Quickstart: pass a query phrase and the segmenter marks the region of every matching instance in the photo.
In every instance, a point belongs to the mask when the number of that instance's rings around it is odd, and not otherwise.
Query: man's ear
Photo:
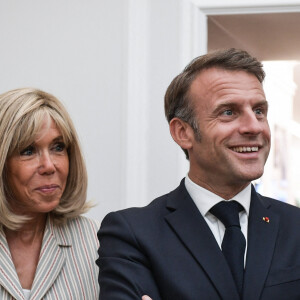
[[[189,124],[180,119],[175,117],[171,120],[169,124],[170,132],[174,141],[182,148],[187,150],[192,148],[194,138],[194,134],[193,130]]]

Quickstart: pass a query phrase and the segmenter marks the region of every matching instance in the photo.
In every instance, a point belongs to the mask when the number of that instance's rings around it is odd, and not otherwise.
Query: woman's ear
[[[194,134],[193,130],[189,124],[180,119],[175,117],[171,120],[169,124],[170,132],[174,141],[182,148],[187,150],[192,148],[194,138]]]

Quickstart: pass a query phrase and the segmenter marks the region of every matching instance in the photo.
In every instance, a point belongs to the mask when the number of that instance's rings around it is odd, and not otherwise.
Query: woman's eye
[[[58,152],[60,152],[64,151],[66,147],[64,143],[62,142],[58,143],[54,145],[54,150]]]
[[[35,150],[33,146],[29,146],[27,147],[19,153],[21,154],[19,155],[24,156],[29,156],[33,155]]]

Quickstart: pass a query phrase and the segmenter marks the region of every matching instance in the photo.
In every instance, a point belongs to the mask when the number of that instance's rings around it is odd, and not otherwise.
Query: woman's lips
[[[58,188],[59,190],[59,186],[54,184],[50,185],[47,185],[41,186],[37,188],[36,189],[36,190],[41,192],[44,193],[51,193],[57,190]]]

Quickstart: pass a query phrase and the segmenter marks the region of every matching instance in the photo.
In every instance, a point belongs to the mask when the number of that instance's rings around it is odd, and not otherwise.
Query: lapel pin
[[[263,221],[267,222],[268,224],[270,221],[268,217],[263,217],[263,219],[262,217]]]

